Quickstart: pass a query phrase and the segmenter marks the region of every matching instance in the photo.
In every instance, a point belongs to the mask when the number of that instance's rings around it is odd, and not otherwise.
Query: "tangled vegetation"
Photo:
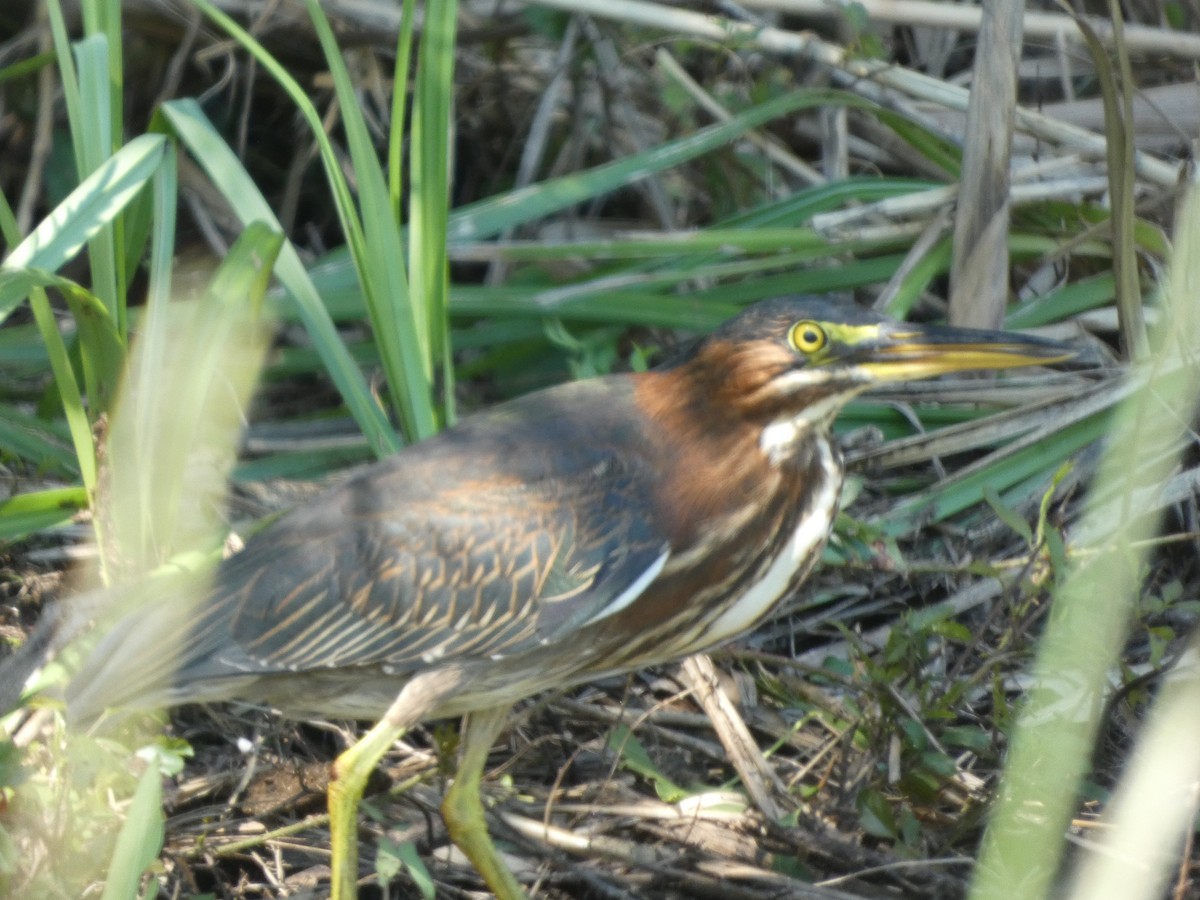
[[[643,0],[494,2],[83,0],[77,21],[51,0],[0,9],[0,455],[0,638],[17,648],[74,575],[121,585],[218,557],[259,521],[343,470],[431,434],[467,411],[558,381],[649,365],[754,300],[790,293],[829,294],[907,317],[1004,324],[1079,344],[1079,371],[923,382],[852,404],[838,424],[854,473],[824,567],[762,630],[709,657],[540,699],[523,707],[491,759],[492,827],[517,873],[543,897],[1075,897],[1192,896],[1195,762],[1170,763],[1171,746],[1194,746],[1195,672],[1190,636],[1198,612],[1193,411],[1200,239],[1183,187],[1200,117],[1198,16],[1191,3],[1142,3],[1139,21],[1072,19],[1055,6],[1026,15],[1016,44],[975,6],[756,1],[688,9]],[[328,884],[327,765],[356,735],[348,722],[289,722],[247,707],[194,708],[92,734],[69,730],[53,696],[73,661],[68,647],[38,676],[0,732],[0,894],[36,897],[318,897]],[[456,746],[454,723],[430,723],[389,756],[365,803],[359,849],[376,897],[469,897],[480,882],[449,843],[436,809]],[[1151,866],[1136,876],[1104,862],[1124,856]],[[1131,761],[1141,757],[1166,781],[1155,789]],[[1162,732],[1164,756],[1134,747]]]

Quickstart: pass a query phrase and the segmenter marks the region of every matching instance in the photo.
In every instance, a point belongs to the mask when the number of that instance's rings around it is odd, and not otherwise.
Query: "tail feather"
[[[75,724],[87,724],[100,716],[108,708],[154,709],[171,705],[171,692],[176,666],[180,655],[181,633],[186,633],[186,609],[168,600],[130,614],[116,623],[87,654],[81,668],[73,677],[67,689],[68,720]]]
[[[46,609],[41,619],[31,635],[8,657],[0,665],[0,717],[4,717],[16,708],[31,677],[51,659],[59,624],[57,607]]]
[[[230,669],[231,678],[180,687],[176,675],[180,662],[196,660],[214,652],[216,648],[199,646],[194,639],[194,608],[204,594],[205,582],[191,574],[150,579],[136,586],[96,590],[58,601],[44,611],[41,621],[27,640],[0,665],[0,716],[15,709],[32,677],[49,662],[69,650],[83,659],[66,688],[67,715],[72,724],[89,724],[109,709],[156,709],[188,702],[205,702],[229,698],[238,685],[240,672]]]

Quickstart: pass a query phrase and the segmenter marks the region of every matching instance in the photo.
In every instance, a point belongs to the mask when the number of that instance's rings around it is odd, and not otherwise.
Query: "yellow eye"
[[[815,321],[804,320],[797,323],[791,328],[789,335],[790,343],[798,351],[805,354],[813,354],[824,348],[827,341],[826,331]]]

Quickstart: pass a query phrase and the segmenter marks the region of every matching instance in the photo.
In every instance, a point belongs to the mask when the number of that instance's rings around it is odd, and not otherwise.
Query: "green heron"
[[[106,707],[147,707],[237,699],[264,703],[290,714],[374,720],[377,724],[336,760],[329,794],[334,898],[354,897],[357,877],[356,814],[366,781],[381,757],[406,730],[423,720],[465,715],[461,761],[442,808],[449,833],[500,900],[525,896],[487,834],[479,788],[485,760],[514,703],[539,692],[676,659],[744,635],[796,589],[821,554],[837,510],[844,469],[830,427],[843,404],[873,385],[966,370],[1045,364],[1074,355],[1062,344],[1009,334],[903,324],[860,309],[809,298],[788,298],[753,305],[662,369],[565,384],[505,403],[377,463],[273,522],[220,567],[202,599],[183,616],[168,603],[135,613],[103,639],[68,691],[73,716],[94,716]]]

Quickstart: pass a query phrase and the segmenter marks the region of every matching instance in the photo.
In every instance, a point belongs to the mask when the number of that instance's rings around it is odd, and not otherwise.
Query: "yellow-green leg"
[[[507,719],[510,707],[476,712],[467,717],[462,738],[462,754],[453,783],[443,800],[442,812],[450,837],[469,859],[498,900],[524,900],[526,893],[499,855],[487,831],[480,791],[482,775],[490,750]]]
[[[328,790],[328,805],[330,820],[332,861],[332,900],[355,900],[357,896],[357,814],[360,801],[368,779],[385,753],[407,730],[406,726],[394,724],[385,717],[350,748],[340,755],[334,764],[334,775]]]

